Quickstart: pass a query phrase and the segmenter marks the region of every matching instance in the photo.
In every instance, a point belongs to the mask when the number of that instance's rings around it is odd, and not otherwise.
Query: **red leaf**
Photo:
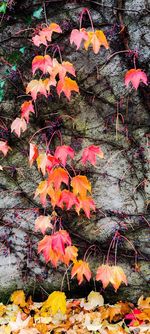
[[[38,56],[34,57],[34,58],[32,62],[32,70],[33,74],[35,73],[37,69],[39,69],[44,73],[42,74],[50,73],[52,70],[53,63],[51,57],[49,55],[41,56],[42,55]]]
[[[104,156],[104,155],[100,147],[93,145],[90,146],[84,149],[82,156],[82,157],[81,161],[84,166],[88,160],[89,161],[90,161],[92,165],[95,165],[96,163],[96,156],[100,156],[98,157],[103,158]]]
[[[64,189],[61,193],[59,201],[57,204],[57,206],[61,207],[62,209],[64,208],[64,204],[66,205],[66,209],[69,210],[70,210],[70,209],[73,205],[77,205],[78,204],[78,200],[76,196],[71,192],[68,190]]]
[[[58,262],[60,258],[58,254],[52,249],[52,236],[50,236],[46,235],[38,244],[38,253],[43,252],[43,256],[44,256],[46,262],[52,261],[50,262],[55,266],[53,267],[57,267]]]
[[[52,236],[52,249],[56,252],[61,255],[64,254],[65,254],[65,246],[71,246],[71,239],[68,232],[64,230],[59,230],[59,231],[54,233]]]
[[[32,102],[33,101],[25,101],[21,106],[21,116],[23,119],[24,117],[27,123],[29,122],[29,118],[30,112],[33,113],[35,113],[34,108]]]
[[[9,150],[10,150],[12,149],[8,146],[7,141],[0,141],[0,150],[4,155],[5,157],[7,155],[8,151]]]
[[[78,249],[74,246],[67,246],[65,249],[65,253],[63,255],[61,259],[63,263],[64,262],[68,267],[70,261],[75,261],[78,255]]]
[[[88,34],[85,28],[83,28],[79,30],[75,29],[73,29],[70,36],[70,41],[71,45],[73,43],[77,46],[77,50],[78,50],[83,39],[84,41],[88,40]]]
[[[30,144],[29,155],[29,159],[30,167],[31,167],[35,159],[36,160],[38,156],[39,155],[37,146],[35,144],[31,143]]]
[[[75,262],[71,272],[71,278],[72,278],[76,275],[77,275],[77,279],[79,283],[79,285],[81,284],[84,278],[83,276],[85,276],[85,277],[89,282],[91,278],[91,272],[89,266],[90,265],[86,262],[81,260]]]
[[[63,91],[64,93],[68,99],[69,101],[70,99],[72,90],[73,91],[74,91],[78,93],[79,92],[79,88],[75,80],[73,80],[67,77],[65,77],[63,81],[61,80],[58,81],[57,88],[57,92],[60,97],[60,95]]]
[[[25,118],[18,118],[18,117],[12,122],[11,127],[11,132],[13,132],[14,131],[19,138],[21,134],[21,130],[22,132],[26,131],[27,127],[27,124],[25,120],[23,119]]]
[[[74,156],[74,151],[71,147],[66,145],[61,145],[63,146],[57,146],[54,156],[58,159],[60,159],[61,162],[64,167],[66,164],[67,156],[69,155],[73,160]]]
[[[148,79],[145,73],[140,69],[130,69],[130,70],[126,72],[125,77],[125,84],[128,88],[130,82],[132,83],[133,87],[137,90],[139,86],[141,80],[145,85],[148,85]]]

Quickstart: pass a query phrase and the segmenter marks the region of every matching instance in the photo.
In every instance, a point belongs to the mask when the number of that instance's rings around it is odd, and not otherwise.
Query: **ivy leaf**
[[[81,197],[85,197],[88,190],[91,194],[91,185],[86,176],[78,175],[74,177],[73,177],[71,181],[71,185],[73,189],[73,193],[76,195],[78,195],[78,193]]]
[[[41,16],[43,9],[44,8],[40,7],[38,9],[33,12],[33,17],[37,18],[38,19],[42,18],[41,17]]]
[[[102,281],[103,286],[104,290],[108,285],[110,281],[112,274],[112,267],[106,264],[107,265],[102,264],[102,265],[98,267],[96,276],[96,280],[99,281],[99,280]]]
[[[0,141],[0,150],[4,155],[5,157],[10,149],[11,150],[12,150],[8,145],[7,141]]]
[[[30,142],[29,157],[29,161],[30,167],[31,167],[35,159],[36,160],[38,156],[39,155],[37,146],[35,144],[31,143]]]
[[[24,54],[26,47],[22,47],[18,50],[23,54]]]
[[[63,263],[64,263],[68,266],[70,261],[73,261],[73,263],[76,259],[78,255],[78,248],[74,246],[67,246],[65,249],[65,253],[63,255],[61,259]]]
[[[32,102],[33,101],[25,101],[21,106],[21,116],[23,119],[24,117],[27,123],[29,122],[29,118],[30,112],[33,113],[35,113],[34,108]]]
[[[66,205],[66,209],[69,210],[70,210],[73,205],[78,205],[78,200],[76,196],[71,192],[68,190],[65,189],[61,192],[59,200],[57,204],[57,206],[58,206],[63,209],[64,209],[64,204]]]
[[[76,275],[77,275],[77,279],[79,283],[79,286],[83,281],[84,277],[88,280],[86,281],[90,281],[91,277],[91,272],[89,266],[89,264],[85,261],[80,260],[75,262],[71,272],[71,278],[72,278]]]
[[[75,80],[73,80],[67,77],[65,77],[63,81],[61,80],[58,81],[57,88],[56,87],[58,95],[61,96],[59,95],[63,92],[66,96],[68,99],[69,101],[70,99],[72,90],[73,91],[74,91],[78,93],[79,93],[79,88]]]
[[[104,155],[100,147],[93,145],[92,145],[88,147],[83,150],[81,161],[83,165],[85,165],[87,161],[91,162],[91,164],[95,166],[96,164],[96,156],[100,156],[98,157],[103,158],[104,156]]]
[[[46,235],[38,244],[38,253],[43,252],[43,255],[45,259],[46,263],[50,261],[51,261],[51,262],[55,268],[56,267],[57,267],[58,262],[60,259],[60,255],[52,249],[52,236]]]
[[[58,312],[61,311],[61,313],[65,314],[66,312],[66,298],[65,293],[59,291],[55,291],[49,295],[48,299],[44,302],[42,307],[42,311],[45,311],[49,309],[50,308],[52,312],[52,315],[54,315]]]
[[[60,230],[56,232],[52,235],[52,249],[56,252],[61,255],[61,254],[65,254],[65,246],[71,246],[71,239],[68,232],[64,230]]]
[[[128,284],[126,276],[123,270],[120,266],[112,266],[112,276],[110,281],[112,284],[115,290],[116,292],[123,281],[124,282],[126,286]]]
[[[90,44],[92,44],[94,53],[96,54],[98,53],[101,46],[104,46],[107,50],[109,47],[108,42],[104,33],[100,30],[96,30],[95,32],[92,31],[88,32],[88,40],[84,42],[84,46],[86,50],[87,50]]]
[[[21,134],[21,130],[22,132],[26,131],[27,127],[27,124],[25,120],[23,119],[25,118],[18,118],[18,117],[12,122],[11,127],[11,132],[13,132],[14,131],[19,138]]]
[[[125,77],[125,84],[128,88],[130,82],[132,83],[133,87],[137,90],[139,86],[141,80],[145,85],[148,85],[148,79],[146,74],[140,69],[130,69],[130,70],[126,72]]]
[[[36,56],[33,58],[32,65],[32,71],[34,75],[36,71],[38,69],[39,69],[44,73],[42,74],[50,73],[52,70],[53,63],[51,58],[50,56],[46,54],[45,56]]]
[[[66,184],[67,185],[68,185],[69,179],[68,173],[63,168],[59,167],[57,168],[56,168],[52,171],[51,172],[49,175],[48,182],[50,185],[52,182],[56,191],[60,188],[62,182]]]
[[[78,50],[81,44],[82,40],[84,40],[84,41],[88,40],[88,34],[85,28],[83,28],[79,30],[77,29],[73,29],[70,36],[70,41],[71,45],[73,43],[77,46],[77,50]]]
[[[46,216],[40,215],[35,221],[35,231],[38,231],[39,230],[43,233],[41,234],[45,234],[45,232],[47,228],[51,228],[52,229],[53,227],[51,223],[50,224],[51,218],[50,216]]]
[[[7,7],[7,3],[6,2],[2,2],[0,5],[0,13],[1,13],[5,14],[6,12]]]
[[[60,159],[61,162],[63,166],[66,166],[66,162],[68,154],[73,160],[74,156],[74,151],[70,146],[64,145],[60,145],[62,146],[57,146],[54,156],[58,159]]]
[[[47,180],[43,180],[45,181],[41,181],[38,186],[35,192],[34,198],[36,198],[39,194],[40,196],[40,201],[44,207],[45,205],[46,207],[46,201],[47,191],[48,187]]]
[[[31,95],[34,101],[36,100],[38,92],[39,93],[40,93],[46,97],[47,97],[47,88],[46,90],[47,79],[43,80],[42,79],[38,80],[31,80],[27,86],[26,89],[26,94],[31,93]]]
[[[110,282],[111,283],[115,289],[116,292],[123,281],[127,286],[127,279],[125,274],[123,270],[120,266],[110,266],[106,264],[107,265],[102,265],[98,268],[96,278],[97,282],[99,280],[103,281],[102,282],[104,290]]]
[[[47,46],[47,41],[51,42],[52,34],[54,32],[61,33],[62,31],[59,25],[55,23],[51,23],[48,27],[46,27],[41,30],[40,30],[39,34],[34,36],[32,39],[33,43],[37,46],[39,47],[40,44],[45,44],[43,45]]]
[[[24,328],[26,328],[31,318],[31,316],[28,317],[24,320],[22,320],[21,313],[20,311],[17,315],[16,321],[10,321],[9,324],[11,331],[15,331],[16,332]]]
[[[78,216],[81,209],[85,212],[85,213],[88,219],[90,219],[90,210],[92,209],[94,212],[96,209],[95,204],[93,199],[90,197],[88,197],[84,196],[86,197],[81,196],[83,197],[78,196],[77,199],[78,199],[78,203],[76,205],[76,211],[78,214]]]

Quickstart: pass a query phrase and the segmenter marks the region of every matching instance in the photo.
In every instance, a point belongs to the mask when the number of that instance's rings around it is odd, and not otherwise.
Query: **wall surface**
[[[117,230],[122,236],[118,241],[117,254],[117,264],[122,266],[128,278],[128,289],[123,284],[116,295],[110,286],[104,293],[106,300],[123,299],[127,298],[134,301],[142,294],[146,295],[149,291],[150,269],[150,236],[149,229],[150,223],[149,208],[150,182],[149,165],[150,159],[149,136],[150,117],[149,112],[148,87],[141,84],[137,91],[125,88],[124,81],[124,76],[127,70],[133,67],[133,52],[119,52],[125,50],[133,50],[138,52],[137,67],[148,73],[148,63],[150,56],[148,28],[148,16],[149,12],[147,1],[114,0],[102,1],[84,1],[84,5],[90,9],[95,28],[104,30],[110,44],[110,50],[102,49],[96,56],[91,49],[87,52],[81,48],[78,52],[68,42],[71,30],[79,27],[79,15],[83,7],[83,1],[46,1],[46,13],[48,22],[55,22],[60,24],[63,29],[63,35],[56,38],[55,42],[60,45],[63,57],[74,64],[77,74],[77,79],[80,89],[80,95],[74,94],[69,103],[65,97],[50,96],[48,105],[43,98],[39,98],[37,109],[37,117],[33,116],[27,131],[18,139],[4,127],[0,128],[1,138],[7,139],[12,149],[6,158],[2,158],[0,164],[5,167],[0,173],[0,292],[0,299],[8,298],[10,292],[18,288],[23,288],[35,295],[45,297],[47,292],[60,289],[65,271],[64,266],[59,266],[56,271],[50,264],[46,265],[42,256],[37,255],[37,243],[41,238],[41,234],[34,231],[34,220],[43,211],[38,199],[33,199],[35,190],[42,177],[37,170],[36,165],[29,169],[28,158],[28,145],[29,139],[37,130],[47,125],[52,125],[45,133],[49,139],[54,132],[60,130],[65,144],[71,145],[78,153],[74,168],[85,171],[92,184],[93,194],[97,209],[89,221],[83,214],[79,218],[74,212],[70,212],[64,216],[64,226],[69,232],[75,244],[80,246],[82,256],[90,245],[96,245],[88,259],[94,273],[98,264],[103,262],[106,258],[110,243]],[[0,116],[1,124],[6,124],[9,130],[12,121],[19,113],[19,109],[22,102],[26,84],[31,80],[31,60],[40,51],[31,44],[32,31],[24,29],[35,27],[44,21],[44,15],[39,19],[33,18],[32,13],[39,8],[39,2],[24,1],[22,5],[17,1],[8,19],[2,21],[0,51],[2,62],[0,73],[6,79],[5,86],[5,96],[1,104]],[[86,168],[77,163],[82,149],[91,144],[100,145],[104,153],[104,160],[98,159],[96,169],[89,164]],[[95,285],[93,281],[89,284],[84,283],[79,289],[76,280],[70,281],[70,293],[65,278],[63,284],[63,289],[71,296],[86,294]],[[17,54],[17,70],[12,70],[7,73]],[[36,136],[37,143],[41,145],[45,135],[43,132]],[[110,262],[114,264],[115,254],[115,248],[110,251]],[[90,23],[87,17],[83,22],[86,27],[90,29]],[[24,46],[26,47],[23,56],[18,50]],[[52,145],[59,144],[56,137]],[[51,208],[47,206],[47,213],[51,213]],[[99,283],[97,290],[102,289]]]

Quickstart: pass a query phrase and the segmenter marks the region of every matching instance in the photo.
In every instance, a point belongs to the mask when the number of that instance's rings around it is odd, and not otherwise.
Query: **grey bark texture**
[[[0,173],[0,182],[1,186],[0,203],[0,300],[6,300],[12,291],[22,288],[36,296],[45,298],[47,293],[60,289],[66,268],[61,265],[55,270],[50,264],[46,265],[42,256],[37,254],[37,243],[42,238],[42,234],[34,232],[34,219],[44,212],[38,198],[34,199],[34,192],[42,177],[35,166],[29,169],[28,158],[28,147],[29,140],[34,133],[44,126],[50,125],[49,129],[35,136],[34,141],[44,148],[45,136],[50,139],[54,132],[61,131],[64,144],[69,145],[78,153],[74,165],[75,169],[86,174],[91,181],[95,203],[97,208],[96,213],[92,213],[89,221],[83,213],[79,217],[73,212],[64,213],[63,222],[64,226],[69,232],[75,245],[79,246],[81,258],[90,245],[94,245],[88,259],[95,277],[97,267],[105,261],[110,243],[117,230],[122,237],[118,240],[117,249],[111,248],[109,262],[114,265],[116,249],[117,251],[117,264],[123,267],[128,279],[128,287],[122,285],[116,294],[111,287],[103,291],[100,284],[97,284],[97,290],[103,293],[107,301],[112,302],[118,299],[135,301],[142,294],[146,296],[149,290],[150,270],[150,237],[149,228],[150,224],[149,207],[150,182],[149,164],[150,160],[149,135],[150,117],[149,110],[148,87],[141,83],[137,91],[132,88],[127,89],[124,84],[124,76],[126,71],[134,67],[133,60],[133,52],[118,52],[125,50],[137,51],[137,67],[148,73],[148,62],[150,57],[149,18],[148,2],[143,0],[105,1],[96,1],[45,1],[46,14],[48,23],[53,22],[59,23],[63,30],[63,35],[54,37],[54,42],[60,45],[63,59],[72,62],[76,69],[77,79],[80,89],[80,95],[74,93],[69,103],[64,96],[59,97],[54,93],[49,97],[48,102],[42,98],[38,98],[36,115],[31,116],[28,129],[19,139],[9,131],[11,122],[19,115],[20,105],[24,101],[25,87],[32,77],[31,70],[31,62],[34,56],[44,51],[41,47],[40,51],[31,44],[32,31],[28,30],[18,34],[18,31],[33,27],[45,22],[44,11],[40,20],[33,18],[33,12],[41,6],[38,2],[25,1],[21,4],[16,1],[13,16],[10,8],[10,18],[6,21],[2,21],[1,36],[1,68],[0,72],[5,82],[5,96],[1,104],[0,118],[1,120],[0,137],[7,140],[12,149],[6,157],[1,159],[1,164],[4,168]],[[68,42],[71,30],[79,27],[79,15],[85,6],[90,10],[95,29],[103,29],[110,43],[110,50],[103,49],[95,56],[92,49],[86,51],[81,47],[77,52],[75,45],[70,46]],[[91,144],[99,145],[104,153],[104,159],[97,159],[96,169],[88,163],[84,169],[79,160],[83,149]],[[66,275],[63,284],[63,289],[70,297],[85,295],[96,286],[93,280],[89,283],[83,283],[79,288],[76,280],[70,280],[70,290],[69,292]],[[10,67],[17,52],[18,56],[17,69],[12,71]],[[82,25],[90,29],[89,18],[85,15]],[[60,143],[57,134],[52,142],[53,148]],[[51,207],[47,206],[46,213],[51,214]],[[23,56],[19,49],[26,46]]]

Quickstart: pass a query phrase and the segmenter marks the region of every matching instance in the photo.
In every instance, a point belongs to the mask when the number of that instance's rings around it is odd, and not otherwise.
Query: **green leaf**
[[[24,54],[26,47],[22,47],[18,50],[23,54]]]
[[[1,81],[0,82],[0,88],[3,88],[5,84],[5,81],[3,80]]]
[[[33,12],[33,17],[37,18],[38,19],[42,18],[41,17],[41,16],[43,9],[42,7],[38,7],[40,8],[38,9],[37,10]]]
[[[1,4],[0,2],[0,13],[6,14],[4,13],[6,13],[7,3],[6,2],[2,2]]]

